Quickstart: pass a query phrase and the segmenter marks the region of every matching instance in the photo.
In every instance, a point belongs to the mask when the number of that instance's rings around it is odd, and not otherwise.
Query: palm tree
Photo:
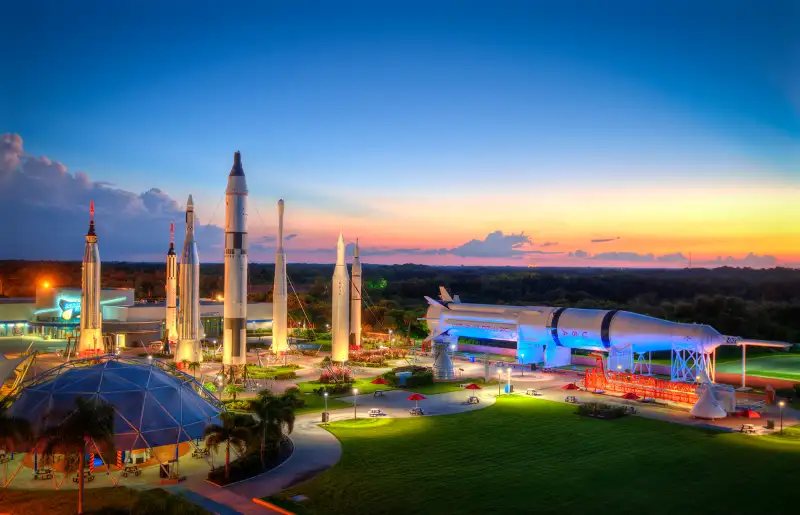
[[[103,447],[108,455],[114,454],[113,428],[114,422],[114,411],[112,406],[98,399],[83,398],[79,397],[75,401],[77,407],[56,425],[47,428],[41,436],[44,446],[43,456],[52,458],[55,453],[76,456],[78,471],[78,513],[83,514],[84,480],[84,474],[85,456],[88,444],[92,444],[97,447]],[[69,468],[70,460],[65,460],[65,466]]]
[[[182,361],[181,359],[182,368],[183,370],[187,369],[189,365],[192,362],[188,359],[183,359]]]
[[[233,401],[237,401],[236,400],[237,395],[243,393],[244,389],[242,386],[234,384],[229,384],[224,388],[224,392],[231,396]]]
[[[191,369],[194,378],[195,376],[196,378],[196,371],[200,368],[201,364],[200,362],[194,361],[193,362],[189,362],[187,366],[190,371]]]
[[[25,419],[8,415],[8,406],[0,402],[0,448],[6,451],[13,451],[16,444],[25,443],[31,439],[32,435],[31,425],[29,421]],[[6,460],[4,466],[4,486],[7,481],[7,473],[8,465]]]
[[[258,393],[257,399],[251,402],[251,406],[259,420],[257,430],[261,434],[260,443],[260,450],[262,469],[265,464],[265,453],[268,445],[272,447],[273,452],[277,452],[283,435],[283,430],[285,426],[288,434],[292,432],[295,420],[296,391],[290,390],[280,396],[275,396],[268,390],[263,390]]]
[[[225,469],[225,475],[226,481],[229,477],[230,469],[230,451],[232,446],[239,455],[243,455],[247,447],[247,443],[252,437],[251,429],[253,426],[253,419],[248,415],[242,415],[228,412],[224,412],[219,415],[222,425],[214,424],[207,427],[204,432],[206,447],[211,448],[215,454],[219,446],[224,443],[226,448]]]

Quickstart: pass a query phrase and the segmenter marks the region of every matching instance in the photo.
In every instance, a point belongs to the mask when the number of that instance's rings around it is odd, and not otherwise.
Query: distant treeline
[[[410,330],[417,337],[425,334],[424,324],[418,321],[427,308],[424,296],[437,298],[439,285],[444,285],[465,302],[529,305],[552,305],[581,308],[622,309],[675,321],[709,324],[724,334],[800,343],[800,271],[789,269],[756,270],[731,268],[663,270],[574,268],[452,267],[432,267],[417,265],[364,265],[365,330],[392,330],[403,334]],[[290,280],[290,315],[299,323],[307,318],[319,328],[330,322],[330,282],[334,265],[290,264],[287,269]],[[80,286],[80,263],[0,261],[0,277],[5,297],[33,297],[37,283],[47,280],[57,286]],[[160,263],[103,263],[102,282],[105,287],[135,287],[137,298],[162,298],[164,294],[164,265]],[[271,301],[274,264],[251,264],[249,269],[250,297],[252,301]],[[223,264],[201,265],[201,297],[213,297],[223,292]]]

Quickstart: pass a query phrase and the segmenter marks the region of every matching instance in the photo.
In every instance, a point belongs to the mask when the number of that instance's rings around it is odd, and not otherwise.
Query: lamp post
[[[780,402],[779,400],[780,414],[780,433],[782,436],[783,432],[783,411],[785,404],[785,403],[782,399]]]
[[[393,346],[392,345],[392,340],[393,330],[391,329],[390,328],[388,332],[389,334],[389,347]]]
[[[497,373],[498,377],[498,397],[501,393],[501,372],[499,369]]]
[[[358,390],[357,388],[353,388],[354,400],[354,421],[357,417],[356,411],[357,407],[357,398]]]
[[[327,391],[322,395],[324,395],[325,407],[325,412],[329,411],[328,410],[328,405],[327,401],[328,399],[328,395],[329,395]]]
[[[524,353],[520,355],[521,357],[522,370],[521,374],[523,378],[524,376]]]

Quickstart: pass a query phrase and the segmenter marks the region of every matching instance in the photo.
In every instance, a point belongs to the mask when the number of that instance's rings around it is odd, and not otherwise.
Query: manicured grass
[[[301,398],[305,401],[304,407],[295,410],[295,414],[299,415],[308,413],[321,412],[325,410],[325,402],[324,397],[313,394],[301,394]],[[329,397],[327,402],[328,410],[333,410],[345,408],[352,408],[352,404]]]
[[[772,378],[795,380],[800,381],[800,354],[788,353],[783,353],[779,354],[775,353],[766,356],[748,357],[746,361],[746,373],[749,375]],[[735,359],[726,363],[717,365],[717,372],[741,374],[741,359]]]
[[[458,415],[396,419],[330,425],[329,429],[343,444],[343,457],[337,465],[317,478],[289,489],[285,496],[304,494],[311,498],[304,504],[313,514],[358,514],[399,513],[405,514],[456,513],[504,514],[511,513],[584,513],[663,514],[712,512],[717,513],[790,513],[796,510],[796,494],[790,486],[800,462],[800,446],[771,438],[713,431],[637,417],[606,421],[578,417],[572,405],[505,395],[494,406]]]
[[[329,398],[353,396],[352,388],[357,388],[359,392],[359,395],[366,394],[371,394],[378,390],[389,390],[394,389],[388,385],[378,385],[370,383],[378,376],[374,377],[358,379],[353,383],[351,388],[346,392],[330,394]],[[297,383],[298,388],[300,388],[301,393],[310,393],[315,389],[325,385],[322,384],[316,381],[309,381],[305,382]]]
[[[497,386],[497,381],[491,381],[485,384],[480,382],[475,378],[463,378],[453,382],[437,382],[432,385],[422,386],[411,388],[404,388],[410,392],[420,393],[424,395],[431,395],[463,390],[459,385],[476,382],[484,389],[496,390]]]
[[[284,367],[285,366],[270,367],[259,367],[255,365],[248,365],[247,370],[248,376],[253,379],[273,379],[278,375],[296,373],[296,370],[300,367],[296,366]]]
[[[163,489],[137,490],[122,487],[114,488],[90,488],[85,490],[84,513],[122,514],[133,513],[167,513],[175,515],[211,515],[208,511],[191,503],[182,497],[170,494]],[[0,489],[0,513],[9,513],[23,515],[71,515],[77,512],[77,490],[26,490]]]

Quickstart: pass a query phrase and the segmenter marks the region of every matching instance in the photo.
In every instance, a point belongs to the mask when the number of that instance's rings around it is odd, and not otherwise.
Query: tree
[[[14,451],[15,445],[25,443],[31,440],[32,434],[31,425],[29,421],[25,419],[8,415],[8,410],[6,404],[0,404],[0,448],[6,451]],[[7,477],[8,467],[7,461],[4,465],[4,485],[8,481]]]
[[[196,371],[200,368],[201,364],[200,362],[194,361],[188,363],[187,368],[192,371],[193,376],[196,377]]]
[[[182,369],[184,369],[184,370],[188,368],[191,361],[188,359],[185,359],[181,360]]]
[[[252,418],[248,415],[242,415],[228,412],[224,412],[219,415],[222,425],[214,424],[207,427],[204,432],[206,445],[216,453],[220,444],[225,444],[226,449],[225,468],[225,478],[228,479],[230,471],[230,451],[232,446],[239,455],[243,455],[247,447],[247,443],[252,437],[251,429],[253,425]]]
[[[229,384],[225,386],[224,391],[227,394],[231,396],[233,401],[237,401],[236,400],[237,395],[243,393],[244,389],[242,386],[234,384]]]
[[[264,466],[266,449],[271,446],[273,452],[277,452],[283,435],[283,428],[287,428],[287,433],[292,433],[295,420],[295,408],[297,399],[295,391],[289,390],[281,396],[276,396],[266,389],[259,392],[257,399],[251,402],[251,406],[258,419],[257,432],[261,434],[260,443],[260,448],[262,467]]]
[[[58,425],[48,427],[41,436],[44,446],[43,456],[51,458],[57,453],[75,457],[75,460],[65,460],[66,471],[71,472],[69,464],[77,461],[78,473],[78,513],[83,514],[85,454],[90,444],[98,448],[103,447],[107,456],[114,453],[113,435],[114,411],[111,405],[99,400],[79,397],[76,401],[76,408],[62,419]]]

